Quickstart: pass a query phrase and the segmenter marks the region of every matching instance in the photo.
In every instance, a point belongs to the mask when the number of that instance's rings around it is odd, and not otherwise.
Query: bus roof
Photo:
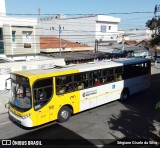
[[[63,75],[72,73],[83,72],[88,71],[101,69],[106,68],[116,67],[129,64],[135,63],[144,62],[148,61],[148,59],[140,58],[122,58],[124,59],[107,60],[100,61],[96,62],[92,62],[80,64],[75,64],[69,65],[65,67],[59,67],[61,66],[55,67],[57,66],[51,68],[39,69],[20,71],[14,72],[14,73],[25,76],[26,77],[37,76],[44,75],[48,75],[52,74],[52,76]]]

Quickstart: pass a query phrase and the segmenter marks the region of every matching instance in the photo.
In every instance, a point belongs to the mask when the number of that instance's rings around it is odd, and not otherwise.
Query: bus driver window
[[[34,91],[34,106],[35,110],[37,110],[41,108],[47,104],[51,99],[53,94],[53,79],[51,78],[48,78],[44,79],[36,81],[33,87]]]

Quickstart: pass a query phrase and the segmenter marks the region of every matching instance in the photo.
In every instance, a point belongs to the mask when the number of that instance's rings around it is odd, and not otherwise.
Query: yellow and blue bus
[[[9,113],[10,119],[14,120],[20,124],[26,127],[32,127],[41,125],[54,120],[58,120],[59,122],[63,122],[67,121],[70,117],[72,115],[88,109],[90,109],[101,105],[118,99],[125,100],[131,95],[138,92],[148,88],[150,84],[150,71],[151,67],[150,60],[143,58],[131,58],[129,59],[121,59],[105,61],[93,62],[82,64],[72,65],[64,67],[56,66],[52,68],[44,69],[31,70],[12,72],[11,75],[11,94],[12,96],[9,102]]]

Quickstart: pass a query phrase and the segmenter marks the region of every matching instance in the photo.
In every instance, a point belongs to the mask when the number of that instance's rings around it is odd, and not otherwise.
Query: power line
[[[68,25],[77,26],[78,23],[80,26],[85,26],[90,25],[93,23],[88,24],[90,23],[88,22],[93,22],[89,20],[85,20],[86,23],[81,23],[81,21],[77,22],[72,21],[74,22],[70,23],[72,22],[65,22],[64,26],[65,25]],[[61,23],[56,22],[55,23],[53,19],[53,21],[51,20],[47,21],[41,21],[41,25],[48,24],[48,25],[52,25],[53,22],[55,24],[53,25],[58,25]],[[136,22],[132,22],[136,19],[140,19],[143,17],[139,17],[139,18],[128,19],[126,20],[131,20],[133,25],[133,23],[136,24],[138,23]],[[19,21],[19,19],[17,22],[29,22],[24,20],[23,21]],[[73,19],[71,18],[66,18],[66,20],[69,19]],[[61,21],[63,20],[57,20],[55,21],[60,21],[62,23]],[[7,22],[7,20],[2,20],[5,21]],[[120,22],[121,25],[123,22]],[[14,22],[16,22],[16,21],[15,19]]]
[[[81,14],[83,13],[79,14],[65,14],[63,15],[70,16],[82,16],[97,15],[115,15],[120,14],[124,15],[129,14],[150,14],[155,12],[153,11],[136,11],[134,12],[114,12],[106,13],[92,14]],[[19,16],[23,15],[34,16],[32,15],[37,16],[39,16],[39,14],[35,13],[36,14],[32,13],[23,13],[25,14],[19,13],[5,13],[8,15],[21,15]],[[52,13],[43,13],[45,14],[41,14],[41,16],[49,16],[47,15],[51,16],[55,16],[60,14]],[[1,12],[0,14],[2,14]]]

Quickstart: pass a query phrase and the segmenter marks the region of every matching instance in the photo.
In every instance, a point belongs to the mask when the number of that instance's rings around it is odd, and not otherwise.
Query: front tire
[[[60,123],[65,122],[68,120],[69,120],[69,119],[71,115],[71,109],[67,106],[63,106],[59,111],[58,116],[58,120]]]
[[[127,100],[129,97],[129,90],[128,89],[124,89],[121,94],[121,101]]]

